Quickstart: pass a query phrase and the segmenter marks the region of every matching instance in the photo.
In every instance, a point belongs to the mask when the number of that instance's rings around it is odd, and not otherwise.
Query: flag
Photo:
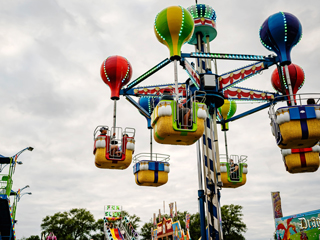
[[[280,192],[271,192],[272,200],[273,210],[274,214],[274,218],[281,218],[283,217],[281,203]]]
[[[177,216],[177,205],[175,201],[175,216]]]
[[[154,236],[153,232],[153,228],[151,228],[151,240],[153,240]]]
[[[170,216],[172,219],[173,215],[173,203],[171,203],[169,204],[170,212]]]
[[[190,214],[186,214],[186,228],[189,229],[190,225]]]
[[[163,211],[165,214],[165,201],[163,201]]]
[[[156,217],[156,213],[154,213],[153,216],[153,225],[156,226],[157,226]]]

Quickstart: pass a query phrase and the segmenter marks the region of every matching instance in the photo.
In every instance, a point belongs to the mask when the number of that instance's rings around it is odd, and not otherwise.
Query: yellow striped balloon
[[[192,36],[194,29],[194,23],[193,18],[189,11],[184,8],[180,6],[172,6],[163,10],[156,16],[154,25],[154,29],[157,39],[163,44],[167,46],[170,52],[170,59],[172,60],[177,59],[178,61],[181,57],[181,48],[183,44],[189,40]]]
[[[226,99],[225,98],[224,103],[218,110],[224,121],[225,120],[230,119],[235,113],[237,109],[237,105],[236,102],[231,100]],[[226,131],[229,130],[229,124],[227,123],[221,125],[222,131]]]

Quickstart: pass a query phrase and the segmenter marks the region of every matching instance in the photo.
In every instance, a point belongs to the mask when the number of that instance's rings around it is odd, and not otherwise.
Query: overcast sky
[[[168,183],[160,188],[140,187],[135,184],[132,166],[123,171],[99,169],[94,166],[93,145],[93,131],[97,125],[112,125],[113,103],[110,99],[110,91],[100,78],[100,66],[104,59],[112,55],[122,55],[129,60],[133,68],[133,80],[170,55],[167,48],[158,42],[153,31],[154,17],[163,9],[172,5],[180,5],[187,8],[196,2],[189,0],[161,0],[83,1],[67,0],[17,0],[0,2],[0,79],[1,83],[0,92],[0,155],[11,156],[28,145],[34,147],[34,151],[23,153],[19,159],[25,163],[17,167],[14,177],[14,190],[30,185],[31,196],[24,196],[18,204],[16,232],[18,238],[41,234],[40,224],[45,216],[76,208],[85,208],[94,214],[96,219],[102,218],[104,205],[118,204],[131,214],[139,215],[143,222],[147,222],[165,201],[167,214],[169,202],[177,201],[179,211],[198,212],[197,193],[196,146],[171,146],[154,143],[154,152],[169,154],[171,166]],[[280,152],[271,133],[267,109],[255,114],[231,123],[228,138],[229,154],[248,155],[248,172],[246,185],[237,189],[222,189],[221,204],[240,204],[243,208],[244,220],[248,228],[245,238],[250,240],[271,239],[274,231],[274,224],[270,192],[280,190],[284,216],[319,209],[319,173],[288,174],[285,170]],[[288,0],[252,1],[223,0],[219,1],[198,1],[213,6],[217,14],[217,38],[211,42],[211,52],[256,54],[267,55],[271,53],[262,46],[259,39],[259,28],[267,17],[280,11],[293,13],[300,20],[303,30],[302,40],[292,51],[292,61],[305,69],[306,81],[301,93],[318,93],[320,89],[319,73],[320,40],[320,1],[313,0],[305,1]],[[136,131],[136,153],[149,152],[149,132],[145,118],[122,97],[118,102],[117,126],[122,127],[134,127]],[[240,86],[273,91],[270,80],[274,67],[247,81]],[[140,85],[149,85],[173,82],[173,65],[172,63]],[[249,63],[219,60],[218,73],[224,73]],[[240,103],[237,112],[253,109],[257,104]],[[225,153],[223,132],[219,132],[220,153]],[[184,82],[188,75],[180,68],[179,81]],[[182,52],[190,52],[195,49],[192,45],[183,45]]]

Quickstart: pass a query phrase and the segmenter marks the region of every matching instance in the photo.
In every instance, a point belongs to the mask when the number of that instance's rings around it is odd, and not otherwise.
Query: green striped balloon
[[[226,99],[225,98],[224,103],[218,110],[220,114],[224,120],[230,119],[235,113],[237,109],[237,105],[236,102],[231,100]],[[227,131],[229,128],[229,124],[227,123],[225,123],[225,126],[221,125],[222,129],[222,131]]]
[[[188,10],[180,6],[172,6],[163,10],[156,16],[154,25],[154,29],[157,39],[163,44],[167,46],[170,52],[170,59],[172,60],[177,59],[178,61],[181,57],[181,49],[182,45],[190,39],[193,33],[194,29],[194,23],[193,18]]]

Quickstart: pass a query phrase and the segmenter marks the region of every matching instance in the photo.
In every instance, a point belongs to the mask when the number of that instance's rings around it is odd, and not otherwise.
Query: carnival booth
[[[155,240],[188,240],[192,239],[190,237],[189,230],[188,228],[185,234],[184,230],[181,227],[180,223],[179,221],[173,222],[172,218],[167,219],[163,216],[161,223],[160,221],[157,225],[157,229],[155,229],[152,233],[152,239]]]

